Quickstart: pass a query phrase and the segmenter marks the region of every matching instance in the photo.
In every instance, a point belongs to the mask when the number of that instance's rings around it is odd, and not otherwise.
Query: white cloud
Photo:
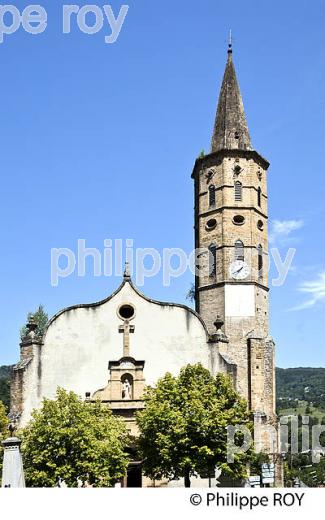
[[[309,295],[309,299],[294,308],[290,309],[292,311],[296,311],[305,309],[313,307],[316,303],[324,301],[325,303],[325,271],[322,271],[315,280],[305,282],[299,287],[299,291]]]
[[[273,231],[278,234],[287,235],[289,235],[291,232],[301,228],[304,224],[304,220],[287,220],[283,221],[275,220],[273,222]]]
[[[279,239],[283,239],[288,237],[292,232],[302,228],[304,225],[304,220],[282,220],[284,221],[276,220],[272,220],[272,229],[270,235],[270,243],[275,243]]]

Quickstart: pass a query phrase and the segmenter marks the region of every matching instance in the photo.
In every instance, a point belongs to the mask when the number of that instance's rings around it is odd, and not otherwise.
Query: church
[[[20,344],[21,358],[13,369],[11,405],[12,412],[19,415],[20,426],[24,426],[30,420],[33,409],[40,407],[43,398],[54,398],[58,386],[73,391],[88,401],[99,399],[110,407],[114,413],[123,417],[130,432],[136,436],[137,430],[134,414],[143,407],[142,395],[146,385],[152,385],[168,371],[175,375],[186,365],[200,362],[214,374],[222,372],[230,375],[235,387],[246,400],[257,424],[276,426],[275,401],[275,378],[274,343],[269,334],[268,283],[268,217],[267,172],[269,164],[252,146],[241,95],[234,66],[232,45],[229,44],[226,67],[221,87],[210,152],[196,159],[193,171],[195,210],[194,215],[195,247],[198,252],[195,285],[195,310],[180,304],[155,301],[141,293],[134,284],[127,266],[122,281],[116,291],[100,302],[79,304],[62,310],[51,318],[41,340],[35,334],[36,326],[32,319],[27,325],[29,332]],[[129,485],[143,485],[139,473],[130,477]],[[277,442],[270,448],[265,446],[263,438],[259,440],[267,451],[275,457],[277,450]]]

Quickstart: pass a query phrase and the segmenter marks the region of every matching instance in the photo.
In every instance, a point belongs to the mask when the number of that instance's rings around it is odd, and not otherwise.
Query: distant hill
[[[0,379],[6,378],[10,376],[10,374],[11,366],[0,366]]]
[[[0,366],[0,400],[2,400],[6,407],[9,409],[10,401],[10,383],[9,383],[11,367],[9,366]]]
[[[325,410],[325,368],[306,368],[290,368],[286,369],[278,368],[276,370],[277,392],[277,406],[283,408],[289,407],[291,402],[297,400],[310,402],[315,406]]]

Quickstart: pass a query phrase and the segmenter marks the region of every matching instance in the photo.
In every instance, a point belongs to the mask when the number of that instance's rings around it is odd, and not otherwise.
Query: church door
[[[130,488],[141,488],[142,486],[142,474],[141,467],[140,463],[135,465],[131,465],[128,469],[127,478],[127,487]]]

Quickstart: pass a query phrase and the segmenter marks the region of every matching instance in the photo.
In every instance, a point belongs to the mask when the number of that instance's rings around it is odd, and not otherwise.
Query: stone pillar
[[[257,335],[253,332],[248,337],[247,355],[248,363],[248,398],[249,406],[252,411],[264,412],[268,418],[273,420],[275,413],[275,404],[276,400],[275,383],[274,341],[269,337],[264,338]]]
[[[37,349],[41,349],[42,342],[36,335],[37,325],[33,316],[31,316],[26,326],[28,332],[22,340],[20,344],[20,361],[12,368],[11,379],[11,413],[18,414],[19,418],[23,414],[24,392],[24,378],[29,365],[33,359]]]
[[[275,487],[285,487],[284,484],[284,462],[280,454],[276,459],[275,464]]]
[[[25,483],[23,465],[20,449],[21,440],[16,437],[11,437],[3,441],[2,445],[4,449],[3,468],[2,477],[2,488],[25,488]]]
[[[208,342],[211,346],[210,353],[211,358],[210,363],[210,369],[213,376],[220,372],[226,373],[232,377],[235,386],[236,380],[236,368],[234,364],[227,358],[228,347],[229,341],[227,337],[221,329],[223,328],[224,322],[220,316],[218,315],[214,323],[216,329],[216,333],[210,334]]]

